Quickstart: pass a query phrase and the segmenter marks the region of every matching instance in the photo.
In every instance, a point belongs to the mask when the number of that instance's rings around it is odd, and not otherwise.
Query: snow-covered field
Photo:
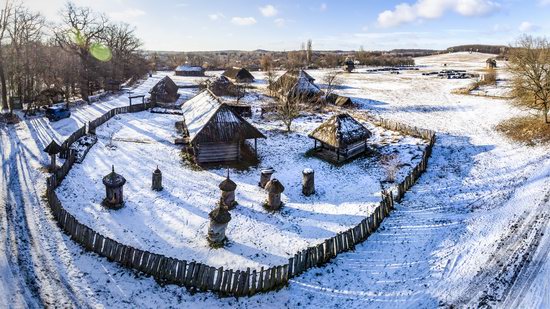
[[[223,168],[198,170],[183,160],[180,146],[172,144],[177,136],[174,125],[182,116],[142,113],[118,115],[96,130],[99,141],[88,154],[83,164],[74,167],[57,191],[62,204],[82,222],[104,235],[140,249],[186,260],[195,260],[212,266],[239,269],[283,264],[298,251],[320,243],[336,234],[358,224],[363,218],[369,216],[380,201],[381,182],[386,176],[377,157],[362,157],[338,168],[315,157],[306,157],[305,153],[313,146],[313,141],[306,136],[327,117],[312,116],[300,119],[291,135],[278,130],[281,123],[255,118],[257,127],[268,137],[258,140],[258,153],[261,163],[244,171],[229,169],[231,178],[238,184],[236,199],[240,205],[232,212],[232,219],[226,232],[231,242],[224,248],[211,250],[206,239],[210,211],[216,206],[220,196],[218,185],[225,177],[227,170]],[[399,182],[418,161],[427,142],[365,123],[374,134],[370,145],[380,153],[397,154],[401,167],[398,174]],[[272,177],[279,179],[285,187],[283,211],[272,213],[263,208],[266,192],[257,185],[261,168],[272,167],[277,171]],[[111,170],[111,165],[128,180],[125,186],[125,207],[120,210],[109,210],[100,204],[106,192],[101,180]],[[314,168],[316,175],[316,195],[309,197],[301,195],[301,171],[306,168]],[[163,172],[163,192],[150,191],[151,174],[157,165]]]
[[[41,150],[52,137],[61,140],[85,122],[95,118],[111,107],[128,103],[125,96],[76,110],[71,118],[51,124],[39,117],[8,128],[0,128],[2,167],[1,198],[5,201],[0,217],[0,248],[0,306],[26,307],[56,305],[63,307],[186,307],[209,308],[216,307],[271,308],[307,306],[325,307],[375,307],[379,308],[456,306],[471,307],[487,304],[499,307],[550,308],[549,264],[550,237],[548,197],[550,186],[550,158],[547,145],[527,147],[513,143],[495,131],[494,126],[503,120],[522,114],[508,100],[452,94],[452,90],[468,85],[469,80],[449,80],[423,76],[413,71],[397,75],[352,73],[345,77],[345,86],[337,91],[359,99],[363,108],[381,116],[436,131],[438,136],[428,170],[374,234],[354,251],[340,255],[326,266],[308,271],[281,290],[247,298],[221,298],[210,293],[191,294],[179,286],[160,286],[151,278],[147,278],[83,251],[59,230],[40,197],[44,189],[45,176],[39,168],[47,164],[47,157]],[[471,70],[483,68],[489,55],[458,53],[416,59],[427,70],[439,70],[444,65]],[[110,163],[102,162],[98,169],[101,176]],[[155,82],[150,80],[138,88],[144,91]],[[319,80],[323,71],[310,71]],[[149,178],[139,185],[148,190]],[[94,160],[91,152],[86,160]],[[223,171],[213,173],[219,177]]]

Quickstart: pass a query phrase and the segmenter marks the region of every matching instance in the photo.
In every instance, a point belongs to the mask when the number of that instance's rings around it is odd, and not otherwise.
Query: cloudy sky
[[[126,22],[134,26],[138,34],[143,39],[145,49],[182,51],[236,49],[247,50],[261,49],[278,50],[298,49],[301,42],[311,38],[315,49],[334,49],[355,50],[362,46],[367,50],[384,50],[396,48],[418,48],[441,49],[452,45],[476,43],[493,44],[510,44],[523,33],[539,36],[550,36],[550,0],[378,0],[300,1],[294,0],[264,1],[224,0],[73,0],[77,5],[88,6],[109,16],[114,20]],[[30,8],[41,12],[53,21],[59,19],[59,12],[66,0],[21,0]]]

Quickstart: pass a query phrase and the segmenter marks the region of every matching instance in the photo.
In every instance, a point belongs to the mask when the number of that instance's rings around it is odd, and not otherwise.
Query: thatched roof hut
[[[342,113],[331,117],[308,135],[311,138],[315,140],[315,148],[322,157],[330,161],[339,162],[346,160],[364,152],[367,148],[367,141],[373,134],[359,122],[348,114]],[[317,142],[320,142],[320,148],[317,148]]]
[[[237,86],[230,81],[227,77],[222,75],[213,79],[206,81],[206,87],[210,90],[217,96],[235,96],[238,94],[238,90]]]
[[[180,76],[204,76],[205,74],[205,69],[200,66],[199,66],[179,65],[175,70],[175,75]]]
[[[232,110],[230,106],[224,103],[215,95],[210,90],[206,89],[185,103],[182,108],[187,136],[189,145],[193,148],[196,161],[200,163],[238,161],[241,157],[241,147],[245,140],[261,138],[266,138],[261,132]]]
[[[247,69],[243,68],[236,67],[233,67],[226,69],[223,75],[239,83],[250,83],[254,81],[254,77]]]
[[[166,76],[160,80],[150,91],[151,97],[152,102],[159,102],[168,103],[175,102],[179,96],[178,91],[178,87],[175,83],[169,76]]]
[[[492,58],[488,58],[486,61],[486,67],[489,69],[493,69],[497,68],[497,63],[496,59]]]
[[[313,77],[303,70],[290,70],[278,78],[270,87],[270,89],[276,92],[281,96],[288,95],[298,95],[306,97],[311,98],[318,96],[321,92],[320,88],[314,84],[315,79]]]
[[[327,103],[342,107],[349,107],[353,106],[353,102],[350,97],[344,96],[339,95],[334,93],[331,93],[327,98]]]

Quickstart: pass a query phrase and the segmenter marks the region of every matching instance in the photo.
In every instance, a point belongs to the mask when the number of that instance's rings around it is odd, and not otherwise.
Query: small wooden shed
[[[199,66],[179,65],[175,70],[175,75],[180,76],[205,76],[205,69],[200,66]]]
[[[334,93],[331,93],[327,98],[327,103],[342,107],[349,107],[353,106],[353,102],[350,97],[344,96],[339,95]]]
[[[184,118],[184,131],[187,136],[187,143],[193,150],[195,161],[200,164],[205,163],[241,161],[241,147],[243,147],[246,140],[254,139],[254,151],[257,155],[257,148],[256,139],[265,137],[260,131],[235,112],[230,106],[224,103],[215,95],[210,90],[206,89],[188,101],[182,106],[182,110]]]
[[[160,80],[150,91],[152,101],[155,102],[169,103],[174,102],[178,99],[179,96],[178,91],[178,87],[175,83],[169,76],[166,76]]]
[[[321,92],[320,88],[314,84],[315,79],[313,77],[303,70],[289,70],[277,79],[273,84],[269,86],[269,89],[277,93],[279,96],[284,95],[302,95],[309,98],[317,97]]]
[[[489,69],[496,69],[497,67],[497,63],[496,59],[492,58],[488,58],[486,61],[486,68]]]
[[[215,95],[220,96],[235,96],[238,94],[238,90],[237,86],[230,81],[227,77],[222,75],[213,79],[207,80],[205,83],[207,88],[212,91]]]
[[[226,69],[223,75],[232,80],[238,83],[250,83],[254,81],[254,77],[247,69],[238,67],[233,67]]]
[[[333,116],[314,130],[308,136],[315,140],[315,154],[321,158],[331,162],[338,163],[348,160],[366,151],[367,149],[367,141],[373,134],[358,121],[346,113],[341,113]]]

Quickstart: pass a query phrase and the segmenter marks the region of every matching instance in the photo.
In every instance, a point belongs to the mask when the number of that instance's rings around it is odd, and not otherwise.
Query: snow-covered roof
[[[309,137],[320,141],[323,143],[336,148],[343,148],[354,143],[365,140],[372,136],[371,132],[355,119],[346,113],[341,113],[343,114],[334,115],[318,127],[308,135]]]
[[[280,92],[282,94],[286,94],[283,92],[287,92],[287,94],[305,93],[309,95],[314,95],[322,91],[319,87],[313,83],[315,79],[303,70],[292,70],[287,72],[277,79],[273,85],[273,89]]]
[[[223,74],[223,75],[235,80],[246,80],[253,81],[254,77],[247,69],[238,67],[233,67],[226,69]]]
[[[206,89],[182,105],[182,110],[189,137],[189,142],[231,142],[241,140],[256,138],[265,138],[265,136],[249,123],[233,111],[229,106],[224,103],[208,89]]]
[[[195,72],[199,71],[203,71],[204,69],[202,67],[198,66],[180,65],[174,70],[177,71],[195,71]]]

